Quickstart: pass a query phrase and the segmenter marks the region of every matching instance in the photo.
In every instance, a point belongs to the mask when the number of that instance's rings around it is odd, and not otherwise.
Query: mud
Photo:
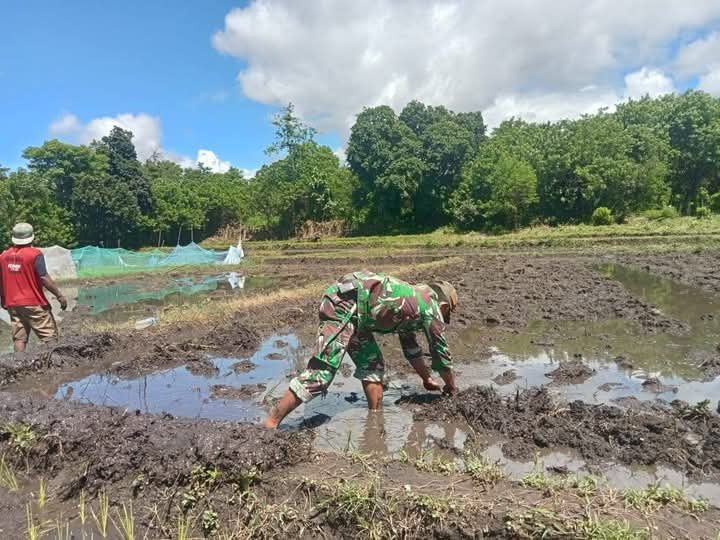
[[[492,379],[497,385],[505,385],[510,384],[518,378],[517,373],[514,369],[510,369],[503,372],[499,375]]]
[[[0,439],[2,452],[28,465],[32,471],[52,478],[53,487],[63,500],[75,496],[83,489],[94,495],[102,486],[112,485],[127,486],[138,477],[144,478],[140,489],[186,484],[193,466],[214,466],[237,473],[254,468],[265,471],[309,457],[309,434],[301,432],[270,432],[255,425],[178,419],[168,415],[147,415],[115,408],[86,405],[68,402],[33,400],[6,393],[0,393],[0,424],[30,425],[34,434],[33,442],[21,458],[15,450],[6,431]]]
[[[570,448],[576,450],[587,462],[597,464],[616,461],[626,464],[667,464],[687,472],[692,476],[709,476],[715,478],[720,477],[720,417],[710,416],[695,419],[678,416],[671,407],[636,410],[624,410],[610,405],[593,405],[578,401],[563,403],[554,401],[546,388],[531,388],[504,398],[500,396],[491,387],[472,387],[451,398],[440,399],[429,403],[414,403],[415,417],[420,420],[447,420],[462,417],[475,432],[478,445],[489,435],[501,435],[508,439],[503,446],[503,452],[507,457],[529,459],[538,448]]]
[[[720,253],[713,251],[702,251],[693,253],[683,253],[679,256],[650,254],[633,255],[627,254],[612,257],[612,259],[627,265],[631,265],[654,274],[665,276],[682,283],[699,287],[712,292],[720,292]]]
[[[234,373],[247,373],[253,371],[257,367],[256,364],[249,360],[244,360],[239,362],[234,363],[231,367]]]
[[[213,385],[211,389],[211,399],[251,400],[266,390],[266,385],[258,383],[259,384],[248,384],[237,387],[226,385]]]
[[[677,393],[678,389],[676,386],[666,385],[662,383],[659,379],[653,377],[643,381],[642,386],[643,390],[659,394],[668,392],[672,392]]]
[[[88,336],[79,336],[67,338],[58,343],[46,345],[29,352],[21,353],[11,353],[0,356],[0,386],[4,386],[30,374],[39,374],[49,371],[63,369],[68,369],[91,363],[102,357],[114,347],[122,346],[124,338],[107,333]]]
[[[595,369],[592,369],[579,360],[573,360],[575,361],[562,362],[558,368],[550,372],[546,373],[546,376],[553,379],[553,384],[580,384],[596,373]]]

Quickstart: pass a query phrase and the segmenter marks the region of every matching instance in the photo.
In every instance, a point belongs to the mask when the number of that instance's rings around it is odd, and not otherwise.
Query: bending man
[[[447,282],[412,285],[390,276],[365,272],[357,272],[347,275],[326,289],[320,305],[320,321],[318,335],[311,358],[306,369],[291,381],[290,387],[275,406],[264,426],[275,429],[285,417],[303,402],[308,402],[317,396],[326,392],[343,360],[348,357],[356,364],[355,377],[361,380],[370,410],[381,408],[383,393],[384,361],[381,351],[372,333],[398,334],[404,355],[421,378],[426,390],[440,390],[441,386],[433,380],[423,358],[423,352],[416,338],[416,332],[422,331],[428,340],[432,359],[432,368],[438,372],[445,384],[444,391],[451,393],[456,391],[451,357],[445,335],[446,326],[458,302],[456,289]]]

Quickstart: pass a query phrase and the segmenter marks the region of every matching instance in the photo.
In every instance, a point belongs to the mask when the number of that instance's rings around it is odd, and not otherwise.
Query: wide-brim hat
[[[30,224],[26,223],[19,223],[14,226],[12,231],[12,235],[11,239],[14,245],[22,246],[31,244],[34,240],[34,232],[33,228]]]
[[[458,295],[454,286],[446,281],[438,281],[430,284],[430,286],[436,293],[440,301],[448,304],[451,311],[454,311],[458,304]]]

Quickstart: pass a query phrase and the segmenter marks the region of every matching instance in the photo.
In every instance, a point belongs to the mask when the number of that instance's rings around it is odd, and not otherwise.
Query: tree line
[[[157,155],[142,163],[138,160],[130,132],[116,127],[106,136],[88,145],[73,145],[54,140],[24,150],[27,166],[14,171],[0,168],[0,244],[7,245],[12,224],[23,219],[35,224],[40,244],[95,245],[132,247],[199,240],[229,225],[242,226],[269,238],[290,238],[307,222],[343,221],[347,234],[377,234],[427,232],[444,226],[460,230],[503,231],[529,225],[621,221],[631,215],[644,212],[650,216],[683,214],[703,216],[720,210],[720,100],[699,91],[633,100],[579,119],[536,124],[517,119],[505,121],[489,134],[480,112],[455,113],[445,107],[409,102],[398,115],[390,106],[368,107],[358,114],[349,137],[345,164],[329,148],[315,142],[316,131],[297,118],[292,103],[273,119],[277,137],[266,153],[276,159],[247,180],[237,168],[218,174],[204,167],[184,168]]]

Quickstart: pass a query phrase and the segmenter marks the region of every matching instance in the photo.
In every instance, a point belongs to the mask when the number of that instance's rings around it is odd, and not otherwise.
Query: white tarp
[[[71,251],[56,245],[46,248],[40,248],[44,255],[47,268],[49,275],[54,279],[70,279],[77,278],[77,270],[73,260]]]
[[[239,240],[237,247],[232,246],[228,249],[228,253],[222,263],[223,264],[239,264],[244,257],[244,252],[242,246],[241,240]]]

